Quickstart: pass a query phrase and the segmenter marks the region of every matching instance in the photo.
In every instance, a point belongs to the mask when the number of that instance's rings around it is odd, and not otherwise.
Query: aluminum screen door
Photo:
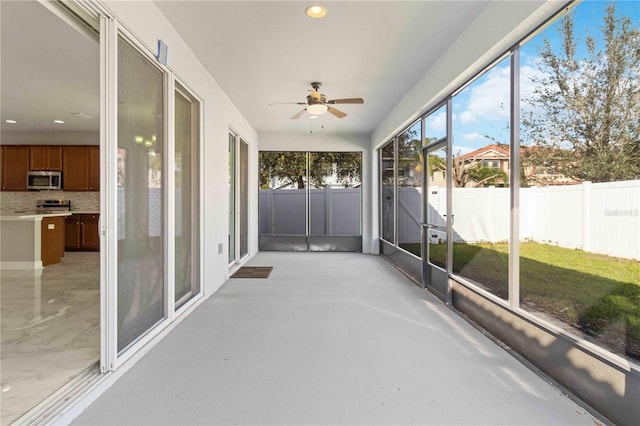
[[[447,218],[448,214],[447,205],[446,171],[447,145],[447,139],[442,139],[424,149],[423,153],[424,187],[424,200],[422,232],[423,244],[423,285],[443,300],[447,299],[448,280],[447,267]]]

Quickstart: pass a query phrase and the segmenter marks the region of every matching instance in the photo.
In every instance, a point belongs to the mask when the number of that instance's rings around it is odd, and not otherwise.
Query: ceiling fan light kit
[[[320,103],[316,103],[318,104],[313,104],[308,106],[306,109],[307,113],[308,113],[312,116],[317,116],[325,114],[328,110],[328,106],[327,105]]]

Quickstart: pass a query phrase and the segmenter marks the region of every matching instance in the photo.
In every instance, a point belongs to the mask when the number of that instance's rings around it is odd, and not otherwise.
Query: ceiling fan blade
[[[268,104],[269,106],[276,105],[290,104],[301,105],[307,105],[307,103],[305,102],[282,102],[278,103],[272,103]]]
[[[304,109],[302,110],[294,115],[294,116],[291,117],[291,119],[297,119],[301,117],[306,111],[306,109]]]
[[[328,106],[328,112],[339,118],[343,118],[343,117],[347,116],[347,114],[335,108]]]
[[[342,99],[335,99],[327,101],[327,104],[363,104],[364,100],[361,98],[344,98]]]

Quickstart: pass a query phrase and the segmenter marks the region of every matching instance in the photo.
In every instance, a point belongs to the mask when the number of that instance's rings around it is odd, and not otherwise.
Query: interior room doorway
[[[100,281],[101,259],[98,241],[98,220],[100,212],[100,189],[99,170],[81,175],[80,187],[73,186],[74,171],[87,169],[99,160],[100,126],[100,51],[98,22],[83,21],[55,2],[3,2],[1,6],[2,72],[2,147],[24,151],[28,171],[50,170],[63,176],[61,188],[47,191],[28,191],[24,188],[4,188],[0,195],[2,216],[16,219],[18,215],[47,219],[38,208],[42,200],[64,201],[69,216],[58,217],[59,221],[41,229],[40,248],[53,243],[60,253],[55,262],[47,265],[42,256],[44,268],[35,267],[30,270],[19,270],[3,266],[0,272],[2,371],[0,424],[13,423],[55,392],[87,377],[99,374],[100,346]],[[62,238],[51,242],[42,232],[59,229]],[[36,161],[43,152],[44,164]],[[21,182],[25,182],[26,172],[22,172]]]

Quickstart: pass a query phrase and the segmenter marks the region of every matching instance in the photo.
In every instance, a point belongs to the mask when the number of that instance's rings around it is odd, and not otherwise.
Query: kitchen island
[[[0,270],[26,270],[41,271],[43,267],[50,264],[59,263],[64,254],[64,218],[72,214],[67,211],[21,211],[17,212],[0,212]]]

